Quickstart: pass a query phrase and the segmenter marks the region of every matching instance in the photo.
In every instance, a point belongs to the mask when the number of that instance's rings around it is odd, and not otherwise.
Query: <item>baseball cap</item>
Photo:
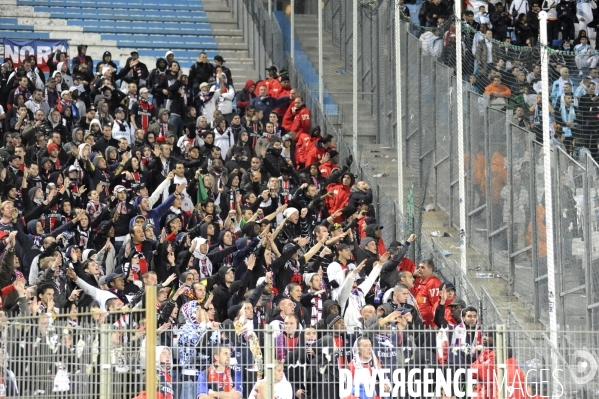
[[[407,308],[402,306],[397,309],[397,311],[401,312],[402,315],[404,315],[411,312],[411,310]]]
[[[459,306],[464,308],[468,306],[467,305],[465,301],[459,298],[455,298],[448,306]]]
[[[134,192],[136,192],[144,188],[146,188],[146,184],[144,183],[140,183],[136,185],[133,188]]]
[[[445,282],[441,284],[440,289],[441,290],[445,287],[447,291],[454,290],[452,291],[456,291],[455,285],[451,282]]]
[[[115,114],[121,112],[125,113],[124,112],[124,109],[122,107],[118,107],[117,109],[116,107]]]
[[[56,83],[56,81],[54,77],[51,77],[46,80],[46,84],[51,83]]]
[[[265,69],[268,71],[272,71],[277,72],[278,70],[276,66],[272,65],[269,67]]]
[[[340,223],[335,223],[331,225],[331,231],[334,231],[343,227]]]
[[[336,249],[338,253],[339,252],[346,249],[351,249],[351,246],[347,244],[343,243],[339,244]]]
[[[141,88],[139,92],[140,94],[143,93],[148,93],[149,91],[146,87],[142,87],[144,88]]]
[[[205,82],[204,82],[202,83],[201,83],[199,87],[200,89],[204,87],[208,87],[210,86],[209,83]]]
[[[123,191],[126,191],[126,188],[125,187],[121,185],[117,185],[116,187],[115,185],[114,192],[115,194]]]
[[[124,278],[126,277],[126,273],[111,273],[107,275],[100,278],[99,283],[101,285],[107,285],[111,282],[119,278]]]
[[[70,173],[71,172],[76,172],[78,171],[76,166],[72,165],[69,168],[68,172]]]
[[[61,93],[61,97],[67,94],[70,94],[70,91],[68,90],[63,90]]]
[[[223,57],[219,55],[215,55],[213,59],[216,61],[218,61],[222,63],[223,63],[227,62],[223,59]]]

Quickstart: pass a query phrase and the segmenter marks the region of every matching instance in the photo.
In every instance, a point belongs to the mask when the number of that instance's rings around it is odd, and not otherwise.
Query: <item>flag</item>
[[[197,202],[198,204],[202,202],[204,200],[208,198],[208,195],[205,187],[203,181],[203,176],[200,174],[198,178],[198,185],[197,198]]]

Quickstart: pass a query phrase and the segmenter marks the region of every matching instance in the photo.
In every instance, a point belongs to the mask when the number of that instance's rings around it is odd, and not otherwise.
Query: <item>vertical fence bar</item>
[[[352,118],[353,122],[352,131],[352,141],[354,158],[357,158],[358,150],[358,132],[357,128],[358,122],[358,11],[359,13],[358,4],[358,0],[353,0],[352,4],[353,19],[352,23],[353,28],[352,35],[352,62],[353,84],[353,88],[352,99],[353,103]]]
[[[401,39],[400,35],[401,21],[401,11],[399,3],[398,1],[395,5],[395,17],[394,24],[395,46],[396,63],[395,64],[395,85],[396,107],[396,135],[397,157],[398,179],[398,211],[402,216],[404,213],[404,206],[403,201],[404,196],[403,189],[403,133],[402,110],[402,86],[401,81],[402,77],[401,64]]]
[[[318,1],[318,67],[319,89],[319,103],[322,108],[324,114],[324,90],[323,53],[323,24],[324,26],[323,17],[323,10],[324,4],[319,0]]]
[[[100,346],[101,350],[100,357],[100,399],[108,399],[112,398],[112,383],[111,379],[112,375],[111,370],[110,347],[110,326],[106,324],[101,325],[100,340]]]
[[[290,26],[291,24],[290,33],[290,46],[291,44],[290,53],[291,59],[294,63],[295,59],[295,0],[291,0],[290,3]]]
[[[146,393],[148,398],[156,398],[157,387],[156,374],[155,370],[156,366],[157,326],[157,316],[155,306],[157,302],[157,293],[156,286],[147,286],[145,289],[145,300],[146,308],[145,312],[146,322]]]

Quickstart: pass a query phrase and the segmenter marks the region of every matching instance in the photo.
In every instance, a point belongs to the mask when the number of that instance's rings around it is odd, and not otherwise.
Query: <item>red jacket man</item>
[[[439,300],[439,290],[441,282],[437,277],[433,276],[434,268],[434,262],[430,259],[425,259],[420,263],[416,273],[420,279],[415,283],[414,294],[417,301],[424,323],[427,327],[436,327],[434,320],[434,310]]]
[[[342,181],[337,183],[332,183],[327,186],[327,192],[333,192],[333,197],[328,197],[325,201],[330,215],[333,215],[337,210],[341,210],[347,205],[349,201],[350,191],[354,183],[354,178],[352,174],[347,172],[342,175]]]
[[[322,161],[325,155],[333,146],[333,135],[327,134],[319,138],[308,150],[306,156],[305,165],[311,165]]]
[[[309,109],[305,105],[301,97],[297,96],[294,101],[295,114],[293,123],[290,130],[295,131],[299,134],[300,133],[310,134],[311,119],[310,116],[311,114]]]

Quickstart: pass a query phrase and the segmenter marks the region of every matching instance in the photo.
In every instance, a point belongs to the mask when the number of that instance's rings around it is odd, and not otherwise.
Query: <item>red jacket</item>
[[[296,100],[290,100],[290,102],[286,111],[283,116],[281,123],[281,125],[285,130],[290,131],[295,117],[295,113],[293,111],[294,101]]]
[[[333,214],[334,212],[347,206],[349,199],[351,187],[349,186],[345,186],[341,183],[332,183],[327,186],[327,192],[332,192],[335,194],[333,197],[329,197],[325,200],[328,210],[329,214]]]
[[[301,164],[305,164],[306,154],[306,149],[309,148],[311,142],[311,138],[309,134],[305,133],[298,132],[296,137],[295,158],[295,162],[299,170],[301,168]]]
[[[428,327],[437,327],[434,322],[434,310],[439,300],[439,289],[441,282],[437,277],[431,276],[423,281],[419,279],[418,284],[415,284],[414,295],[417,301],[424,323]]]
[[[526,380],[526,376],[524,372],[518,367],[516,358],[510,358],[506,360],[506,380],[508,388],[509,399],[529,399],[527,388]]]
[[[494,382],[494,377],[497,373],[495,362],[495,353],[493,349],[485,348],[484,349],[477,359],[471,366],[472,369],[477,370],[475,376],[478,380],[475,391],[477,399],[493,399],[497,398],[497,388]]]
[[[308,149],[306,153],[305,161],[305,165],[307,166],[321,161],[323,156],[328,152],[325,148],[316,145],[316,139]]]
[[[329,177],[334,170],[338,170],[340,169],[338,165],[337,164],[333,164],[329,161],[320,165],[319,168],[322,177]]]
[[[311,113],[304,104],[296,113],[290,131],[295,131],[299,134],[301,133],[310,134],[311,121],[310,118]]]

